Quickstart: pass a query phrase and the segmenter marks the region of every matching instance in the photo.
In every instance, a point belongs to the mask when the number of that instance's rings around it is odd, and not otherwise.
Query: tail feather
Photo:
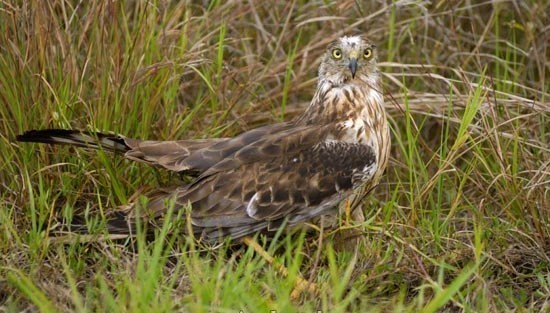
[[[117,135],[94,132],[74,130],[56,129],[45,129],[43,130],[34,130],[28,131],[16,137],[16,140],[20,142],[33,142],[51,144],[69,145],[95,149],[101,149],[113,152],[125,152],[131,149],[125,142],[125,139],[121,136]]]
[[[106,222],[105,227],[110,238],[114,240],[120,239],[124,240],[135,237],[138,233],[136,222],[129,219],[125,213],[118,212],[114,211],[106,217]],[[64,235],[68,232],[84,236],[91,234],[98,234],[98,230],[102,230],[91,225],[85,216],[76,214],[78,215],[74,215],[70,223],[62,222],[63,228],[62,230]],[[151,241],[155,239],[155,234],[153,225],[145,222],[145,223],[141,225],[141,234],[144,234],[147,241]]]

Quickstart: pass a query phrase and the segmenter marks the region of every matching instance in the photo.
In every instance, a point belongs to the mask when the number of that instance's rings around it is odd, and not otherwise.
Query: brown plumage
[[[335,215],[338,211],[338,203],[350,195],[355,189],[365,185],[369,190],[376,185],[387,164],[390,139],[376,65],[376,47],[363,37],[341,37],[329,45],[323,57],[319,70],[319,82],[311,103],[304,113],[292,121],[260,127],[231,138],[171,141],[143,141],[115,135],[71,130],[33,130],[17,137],[18,141],[40,142],[52,144],[67,144],[122,153],[126,158],[197,176],[193,183],[150,194],[147,206],[139,209],[143,218],[155,225],[165,214],[166,199],[174,199],[176,209],[186,208],[189,202],[193,208],[189,214],[194,234],[203,240],[214,242],[228,236],[235,239],[257,232],[277,230],[279,225],[295,225],[325,214]],[[130,232],[133,224],[135,204],[129,204],[124,214],[117,214],[111,223],[111,231]]]

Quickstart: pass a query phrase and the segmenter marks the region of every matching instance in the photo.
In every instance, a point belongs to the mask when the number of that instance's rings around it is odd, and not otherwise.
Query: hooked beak
[[[352,76],[352,78],[355,78],[355,76],[357,68],[357,60],[356,58],[352,58],[351,60],[350,58],[349,66],[348,66],[351,72]]]
[[[349,64],[348,66],[351,72],[352,76],[352,78],[355,78],[355,76],[357,68],[357,60],[358,54],[356,51],[352,51],[349,56],[350,58]]]

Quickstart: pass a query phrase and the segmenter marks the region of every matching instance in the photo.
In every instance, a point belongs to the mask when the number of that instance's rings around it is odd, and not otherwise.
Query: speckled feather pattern
[[[18,141],[28,141],[55,144],[66,144],[110,151],[122,154],[129,159],[197,176],[191,184],[157,191],[148,195],[149,200],[146,208],[139,208],[143,218],[153,224],[160,224],[166,211],[166,199],[174,199],[177,210],[191,205],[190,222],[197,237],[210,242],[215,242],[228,236],[234,239],[262,231],[275,231],[279,225],[295,225],[326,214],[338,214],[338,203],[350,195],[357,187],[366,186],[369,190],[377,184],[387,164],[390,144],[390,138],[376,64],[376,49],[366,38],[358,36],[338,38],[328,46],[321,62],[317,88],[310,104],[303,114],[291,121],[262,127],[245,132],[233,138],[169,141],[145,141],[108,134],[56,129],[30,131],[18,137]],[[122,215],[119,210],[111,224],[111,231],[120,233],[130,232],[135,218],[135,204],[127,204]],[[357,69],[352,75],[349,63],[356,54]],[[341,57],[334,57],[337,49]]]

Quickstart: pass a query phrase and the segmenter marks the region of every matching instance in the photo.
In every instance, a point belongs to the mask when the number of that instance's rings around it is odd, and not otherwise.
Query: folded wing
[[[362,182],[369,179],[363,173],[374,173],[376,165],[376,156],[371,147],[364,145],[326,140],[331,127],[306,126],[285,130],[275,135],[266,135],[226,156],[207,170],[191,185],[183,186],[150,201],[146,210],[149,218],[160,219],[165,211],[165,199],[170,198],[175,200],[177,207],[185,207],[190,203],[192,208],[190,215],[195,233],[210,241],[215,241],[228,235],[234,239],[262,230],[275,229],[284,222],[291,224],[299,223],[323,214],[332,209],[356,187]]]

